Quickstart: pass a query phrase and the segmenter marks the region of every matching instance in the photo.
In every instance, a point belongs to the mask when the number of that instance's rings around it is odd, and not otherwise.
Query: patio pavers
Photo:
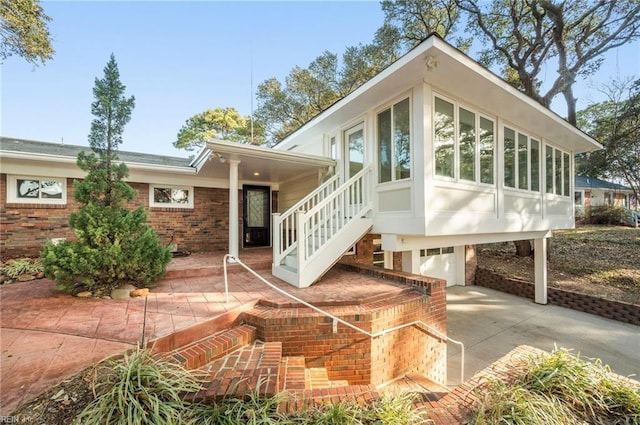
[[[0,286],[1,335],[0,416],[9,415],[18,405],[27,401],[63,380],[107,357],[123,353],[127,349],[136,347],[142,339],[143,323],[145,328],[145,341],[156,339],[221,316],[233,309],[260,299],[278,303],[289,303],[289,299],[273,290],[248,273],[243,272],[239,265],[229,265],[229,304],[225,303],[224,280],[221,273],[223,253],[208,253],[176,258],[170,264],[166,278],[160,281],[146,299],[146,322],[144,317],[145,298],[135,298],[125,300],[81,299],[55,290],[54,282],[48,279]],[[316,304],[331,302],[356,302],[376,294],[380,296],[406,290],[403,286],[390,282],[340,270],[332,270],[317,284],[307,289],[298,289],[274,278],[267,269],[271,260],[271,250],[248,250],[241,253],[242,260],[260,271],[269,281],[278,285],[295,295]]]

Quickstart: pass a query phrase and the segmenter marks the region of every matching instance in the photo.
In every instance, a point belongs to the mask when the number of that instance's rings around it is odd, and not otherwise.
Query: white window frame
[[[7,203],[35,204],[52,205],[66,205],[67,201],[67,177],[34,176],[16,175],[7,175]],[[17,191],[17,180],[26,180],[49,181],[61,183],[62,189],[62,195],[60,199],[52,198],[43,198],[39,196],[38,198],[29,198],[19,197]]]
[[[573,169],[572,165],[573,157],[571,153],[559,148],[551,143],[545,142],[541,152],[545,152],[542,156],[542,161],[544,164],[543,173],[544,171],[544,181],[541,181],[541,187],[544,186],[544,193],[566,198],[570,198],[574,192],[570,190],[572,186]],[[546,153],[547,147],[552,149],[553,156],[552,159],[552,171],[551,175],[553,183],[553,189],[552,193],[547,190],[547,160]],[[559,188],[557,184],[555,170],[559,163],[561,173]],[[565,159],[567,156],[570,162],[565,166]],[[566,169],[568,175],[568,179],[566,179],[564,173]],[[568,181],[569,187],[565,189],[565,185]]]
[[[378,129],[379,115],[387,110],[391,110],[391,121],[390,123],[392,131],[391,146],[391,178],[389,181],[379,182],[380,176],[377,177],[377,184],[380,185],[390,184],[394,182],[407,181],[411,180],[414,175],[414,145],[413,114],[414,110],[413,101],[413,97],[411,92],[395,97],[392,101],[386,103],[375,110],[375,147],[376,167],[380,164],[379,150],[379,138]],[[409,169],[409,177],[401,178],[397,179],[395,171],[397,166],[396,159],[396,146],[393,137],[393,131],[395,119],[394,106],[406,100],[409,101],[409,153],[410,158]]]
[[[482,112],[475,108],[446,96],[439,93],[434,93],[432,97],[432,124],[433,132],[432,136],[435,141],[435,123],[433,122],[435,115],[435,101],[436,97],[446,102],[453,104],[454,108],[454,149],[453,153],[454,157],[454,178],[437,174],[434,166],[433,175],[435,179],[452,182],[489,187],[496,187],[497,183],[497,161],[498,147],[497,118]],[[461,165],[459,131],[460,125],[459,121],[460,107],[474,114],[475,141],[474,150],[474,180],[465,180],[460,177],[460,169]],[[491,121],[493,125],[493,183],[487,183],[481,182],[480,141],[480,122],[481,118]],[[432,151],[432,161],[434,165],[436,160],[435,142]]]
[[[528,133],[521,130],[516,126],[506,122],[502,127],[503,140],[500,142],[504,144],[505,127],[514,131],[515,152],[514,163],[514,187],[507,186],[502,182],[505,189],[516,191],[538,193],[542,193],[543,187],[543,182],[542,174],[544,170],[543,163],[546,158],[544,148],[545,144],[542,142],[542,138]],[[520,188],[520,159],[519,142],[520,136],[524,136],[526,139],[527,162],[526,166],[527,188]],[[532,139],[538,143],[538,190],[532,189],[532,157]],[[503,155],[504,156],[504,148]]]
[[[149,184],[149,206],[155,208],[172,208],[176,209],[183,208],[194,209],[194,187],[192,186],[162,185],[164,184]],[[155,188],[178,190],[188,190],[188,201],[186,204],[174,203],[158,203],[154,201],[154,190]]]

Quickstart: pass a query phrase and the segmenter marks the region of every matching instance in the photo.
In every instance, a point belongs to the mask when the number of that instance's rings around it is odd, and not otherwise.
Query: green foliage
[[[394,396],[384,395],[373,404],[372,409],[373,423],[380,425],[416,425],[424,423],[425,419],[415,407],[412,394],[403,394],[405,395]]]
[[[186,406],[183,400],[184,394],[198,391],[201,387],[191,372],[174,363],[154,358],[148,350],[136,350],[125,354],[123,361],[106,361],[96,366],[95,373],[96,380],[93,384],[96,397],[74,420],[74,424],[81,425],[97,424],[104,425],[180,424],[187,423],[183,418]]]
[[[272,424],[288,424],[292,423],[285,415],[278,410],[279,405],[286,400],[287,394],[283,392],[277,394],[271,397],[264,397],[261,393],[260,389],[264,382],[259,381],[254,391],[246,397],[236,397],[224,399],[223,401],[209,405],[198,404],[191,407],[190,419],[194,424],[203,425],[226,425],[241,424],[256,425],[261,424],[265,425]]]
[[[43,10],[38,0],[0,0],[0,57],[3,61],[14,54],[20,56],[30,63],[37,65],[51,59],[55,53],[51,43],[51,37],[47,24],[51,19]]]
[[[636,196],[640,195],[640,79],[635,81],[624,80],[613,80],[603,91],[608,96],[608,101],[593,104],[578,113],[578,121],[579,127],[596,139],[603,145],[604,149],[576,156],[576,173],[598,178],[620,179],[635,191]]]
[[[43,264],[39,261],[26,258],[24,259],[16,259],[8,260],[0,269],[0,274],[7,276],[14,279],[23,274],[31,274],[33,275],[44,271]]]
[[[96,118],[92,121],[89,141],[94,152],[88,155],[82,152],[78,155],[77,165],[88,174],[82,181],[76,181],[74,187],[74,197],[81,205],[77,213],[71,214],[70,224],[76,234],[76,241],[67,240],[55,245],[49,242],[40,255],[47,275],[55,278],[58,288],[73,291],[78,282],[87,288],[108,291],[122,283],[130,283],[140,286],[147,286],[164,274],[171,257],[169,249],[161,244],[154,231],[145,224],[147,217],[143,208],[129,210],[125,203],[134,199],[136,191],[123,180],[128,176],[128,169],[125,163],[117,163],[117,147],[122,141],[121,135],[134,107],[134,97],[124,97],[125,86],[119,82],[119,73],[115,59],[112,54],[101,80],[96,79],[92,112]]]
[[[88,203],[76,214],[72,215],[71,222],[78,240],[74,241],[67,240],[57,244],[48,243],[41,256],[46,275],[56,279],[57,288],[73,292],[76,283],[80,283],[88,289],[101,288],[107,292],[125,282],[140,287],[147,287],[164,274],[171,257],[170,250],[161,244],[152,228],[145,225],[146,214],[142,207],[131,211],[121,207],[107,207],[92,203]]]
[[[489,381],[482,389],[473,423],[478,424],[531,424],[535,423],[556,424],[582,423],[605,424],[640,424],[640,387],[629,380],[613,375],[610,369],[597,360],[593,363],[572,355],[568,350],[560,349],[553,352],[531,357],[528,361],[516,367],[516,374],[512,383],[506,384],[500,380]]]
[[[178,133],[177,140],[173,143],[174,147],[181,149],[192,150],[196,148],[201,148],[208,139],[215,138],[242,143],[249,143],[259,145],[264,144],[264,127],[260,122],[254,120],[253,125],[253,137],[252,139],[251,118],[240,115],[236,109],[232,107],[222,108],[210,109],[202,113],[196,114],[188,119]]]
[[[609,224],[618,225],[626,218],[628,214],[627,210],[621,207],[611,206],[594,206],[589,209],[589,215],[587,222],[591,224]]]

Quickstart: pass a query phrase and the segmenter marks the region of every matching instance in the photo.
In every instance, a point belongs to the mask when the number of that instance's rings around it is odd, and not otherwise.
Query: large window
[[[409,97],[378,113],[377,122],[378,144],[378,166],[379,182],[385,182],[410,178],[411,168],[410,104]]]
[[[434,154],[435,175],[470,182],[477,182],[487,184],[494,184],[494,150],[495,145],[494,132],[494,121],[482,116],[475,112],[435,96],[434,107]]]
[[[441,99],[436,97],[435,99],[434,122],[434,131],[435,171],[436,175],[455,178],[454,159],[455,132],[454,117],[454,105]]]
[[[505,187],[516,188],[523,190],[528,190],[538,192],[540,189],[540,142],[524,134],[510,128],[504,126],[504,183]]]
[[[7,193],[7,201],[17,203],[55,204],[66,204],[66,179],[62,178],[41,177],[27,176],[14,176],[10,175],[7,179],[8,188]]]
[[[176,187],[170,186],[150,185],[149,195],[150,197],[149,203],[151,207],[185,208],[193,208],[194,204],[193,197],[193,187]]]
[[[555,194],[570,197],[570,181],[571,177],[570,166],[570,155],[567,153],[547,145],[545,149],[546,186],[546,193]]]

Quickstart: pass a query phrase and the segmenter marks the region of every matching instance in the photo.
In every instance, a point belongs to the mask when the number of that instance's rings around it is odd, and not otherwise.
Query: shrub
[[[8,260],[0,269],[0,273],[12,279],[15,279],[19,276],[23,274],[29,274],[34,275],[44,271],[43,265],[40,261],[27,258],[22,259],[16,259]]]
[[[72,221],[79,241],[66,240],[56,244],[48,243],[41,254],[41,258],[46,275],[55,279],[58,288],[68,291],[73,291],[77,282],[89,289],[101,288],[106,292],[124,282],[139,286],[149,286],[166,272],[166,267],[172,257],[169,249],[161,245],[153,229],[145,225],[146,214],[142,208],[131,211],[121,207],[109,207],[90,203],[73,216]]]
[[[506,384],[499,380],[492,380],[483,386],[473,423],[478,424],[525,424],[534,423],[557,424],[589,423],[598,424],[640,424],[640,386],[614,374],[598,360],[592,363],[572,355],[565,348],[533,357],[516,368],[513,382]]]
[[[74,420],[74,424],[79,425],[99,424],[103,425],[182,424],[187,422],[183,418],[186,406],[182,399],[183,394],[198,391],[201,387],[191,372],[174,363],[154,358],[149,351],[138,349],[126,354],[121,361],[110,360],[97,365],[95,369],[95,379],[93,386],[96,397]]]
[[[609,206],[594,206],[590,208],[588,223],[593,224],[611,224],[615,225],[619,224],[627,217],[628,213],[625,209],[621,207]]]

